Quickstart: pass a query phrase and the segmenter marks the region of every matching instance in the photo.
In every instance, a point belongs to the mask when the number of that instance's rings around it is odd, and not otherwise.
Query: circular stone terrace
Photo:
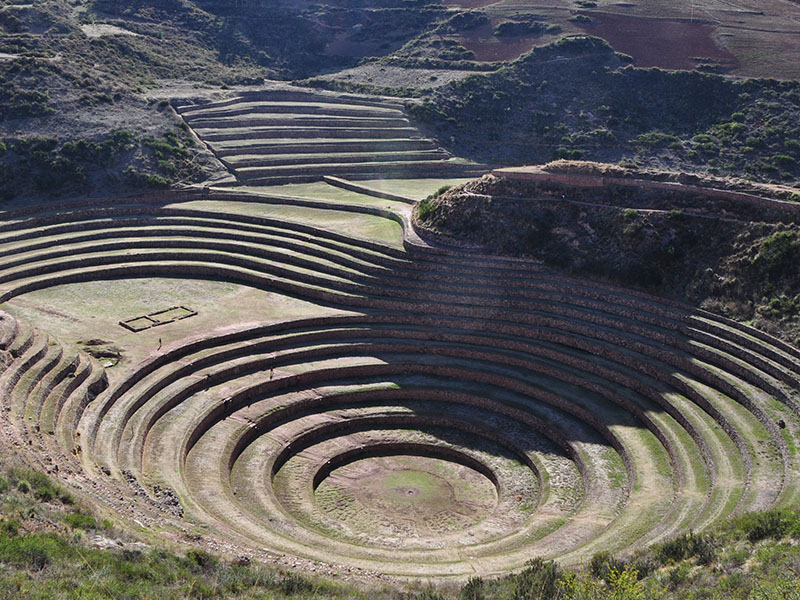
[[[37,465],[94,499],[144,538],[200,544],[220,552],[408,577],[461,577],[508,572],[538,555],[574,565],[601,551],[625,553],[691,530],[701,530],[734,514],[798,503],[800,476],[796,438],[800,422],[800,351],[766,334],[707,312],[628,289],[558,274],[533,261],[481,255],[424,244],[410,225],[411,204],[316,183],[294,183],[254,195],[225,189],[121,198],[101,206],[89,201],[7,210],[0,228],[0,344],[5,366],[1,376],[4,439]],[[399,182],[394,187],[424,196],[442,182]]]

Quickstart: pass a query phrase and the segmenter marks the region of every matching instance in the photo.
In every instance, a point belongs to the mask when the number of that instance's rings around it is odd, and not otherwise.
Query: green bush
[[[283,575],[278,582],[278,589],[286,595],[292,595],[312,592],[315,586],[311,580],[297,573],[291,572]]]
[[[669,146],[674,143],[678,143],[680,140],[677,136],[656,131],[652,131],[641,135],[633,139],[633,144],[647,149],[651,149],[665,147]]]
[[[792,276],[796,273],[796,268],[800,261],[800,233],[793,231],[779,231],[764,239],[759,248],[757,254],[751,261],[751,268],[773,277]]]
[[[418,218],[423,221],[427,220],[435,214],[436,208],[431,199],[431,196],[422,200],[418,205]]]
[[[467,582],[461,589],[459,593],[459,598],[462,600],[483,600],[485,597],[485,585],[484,580],[480,577],[475,576],[469,578]]]
[[[558,592],[558,582],[561,576],[561,569],[553,561],[545,561],[538,557],[527,562],[525,568],[513,578],[512,600],[550,600],[555,597]]]
[[[169,187],[170,181],[160,175],[147,173],[138,170],[132,167],[128,167],[123,173],[123,177],[130,185],[138,187],[165,188]]]
[[[49,479],[45,474],[38,472],[25,469],[13,468],[9,470],[8,476],[10,483],[16,487],[19,491],[26,494],[32,492],[37,499],[44,502],[50,502],[56,499],[60,500],[63,504],[72,504],[74,501],[70,494],[64,492]]]
[[[589,563],[588,568],[589,572],[595,577],[607,581],[612,570],[619,572],[625,569],[625,563],[617,559],[607,552],[600,552],[593,555]]]
[[[4,536],[13,537],[17,536],[19,531],[20,526],[20,522],[15,519],[3,519],[0,523],[0,536]]]
[[[202,571],[207,572],[215,568],[218,564],[217,559],[208,553],[202,550],[193,549],[186,552],[186,558],[192,568],[200,569]]]
[[[562,146],[557,148],[554,153],[554,157],[557,159],[578,160],[582,159],[584,156],[584,152],[578,149],[568,149]]]
[[[753,543],[769,538],[780,539],[788,535],[800,536],[800,515],[797,511],[793,512],[779,509],[775,509],[764,512],[745,514],[733,520],[732,527],[737,534],[742,535],[749,541]]]
[[[55,559],[64,559],[74,554],[71,547],[64,539],[51,534],[33,534],[19,537],[0,536],[0,562],[26,568],[32,571],[40,571]]]
[[[710,534],[696,534],[690,532],[674,539],[659,546],[656,553],[657,559],[664,564],[672,562],[676,562],[690,558],[696,557],[700,564],[707,565],[711,563],[716,555],[717,549],[717,542]]]
[[[779,154],[772,157],[772,161],[781,167],[786,168],[790,168],[795,166],[796,161],[793,157],[786,155]]]
[[[143,145],[153,151],[156,157],[162,160],[172,158],[183,158],[187,156],[188,152],[183,146],[177,136],[174,132],[168,132],[161,138],[144,137],[142,141]]]
[[[97,528],[97,521],[90,515],[79,512],[68,513],[64,518],[64,522],[73,529],[93,530]]]

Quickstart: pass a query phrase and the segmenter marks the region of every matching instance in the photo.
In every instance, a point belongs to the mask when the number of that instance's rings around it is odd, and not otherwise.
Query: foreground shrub
[[[466,584],[460,589],[459,598],[462,600],[483,600],[485,597],[485,587],[484,580],[480,577],[470,577]]]
[[[545,561],[540,558],[536,558],[527,562],[525,569],[515,576],[512,595],[513,600],[549,600],[556,597],[558,590],[558,582],[561,576],[561,569],[552,561]]]
[[[601,552],[594,555],[590,561],[588,567],[589,572],[595,577],[607,581],[609,580],[610,574],[613,571],[619,572],[625,568],[625,563],[617,559],[607,552]]]
[[[796,537],[800,535],[800,517],[797,513],[786,510],[775,509],[761,513],[749,513],[735,519],[732,524],[736,533],[743,536],[752,543],[767,539],[780,539],[788,535]]]
[[[659,561],[663,563],[676,562],[690,558],[696,557],[700,564],[707,565],[713,561],[717,551],[717,544],[715,539],[709,534],[695,534],[691,532],[663,544],[657,549],[657,557]]]
[[[65,492],[55,485],[45,474],[38,472],[25,469],[18,469],[14,468],[9,471],[8,476],[9,482],[22,493],[33,493],[38,500],[45,502],[50,502],[57,499],[66,505],[75,503],[70,494]]]
[[[55,560],[61,560],[72,555],[72,550],[65,540],[52,534],[34,534],[22,537],[0,536],[0,562],[28,569],[35,572],[40,571]]]
[[[585,573],[578,574],[569,572],[559,581],[562,592],[562,597],[568,600],[644,600],[650,597],[643,586],[639,581],[638,572],[629,566],[620,571],[613,567],[609,570],[607,583],[594,578]]]

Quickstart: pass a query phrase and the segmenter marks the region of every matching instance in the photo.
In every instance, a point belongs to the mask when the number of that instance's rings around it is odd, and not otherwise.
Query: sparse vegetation
[[[86,190],[94,180],[99,180],[108,188],[118,187],[120,183],[134,187],[168,187],[177,176],[191,177],[195,172],[188,149],[192,144],[191,137],[168,130],[162,138],[140,137],[129,129],[117,129],[97,139],[80,139],[63,142],[57,139],[40,137],[7,140],[6,151],[0,154],[0,168],[9,175],[0,185],[0,192],[7,199],[29,190],[47,194],[74,193]]]
[[[747,224],[749,218],[765,218],[764,212],[747,213],[744,207],[727,206],[728,212],[743,211],[738,222],[705,218],[710,200],[701,198],[680,200],[674,194],[633,192],[629,189],[610,187],[602,191],[554,185],[531,185],[499,179],[487,178],[466,186],[465,190],[480,197],[453,191],[442,203],[431,197],[418,208],[417,217],[424,226],[447,236],[499,252],[538,257],[555,267],[588,276],[598,277],[680,298],[737,319],[755,319],[759,326],[794,343],[798,340],[800,285],[796,265],[800,263],[800,239],[796,224]],[[583,208],[570,204],[553,204],[551,197],[595,203],[595,208]],[[629,207],[658,208],[656,213]],[[491,203],[487,198],[501,197]]]
[[[583,158],[613,162],[627,160],[637,164],[659,164],[672,169],[749,177],[760,181],[800,182],[798,149],[784,141],[800,138],[799,83],[768,80],[733,81],[717,75],[625,67],[625,61],[599,38],[569,38],[535,49],[508,67],[494,73],[471,77],[441,88],[424,104],[409,104],[409,110],[444,140],[454,140],[454,147],[466,149],[470,158],[507,165],[540,163],[557,158]],[[569,62],[554,61],[554,57],[570,57]],[[599,130],[606,132],[601,138],[592,133]]]

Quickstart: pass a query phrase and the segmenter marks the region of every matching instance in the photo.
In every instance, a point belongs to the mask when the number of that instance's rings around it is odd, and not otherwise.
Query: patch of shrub
[[[475,576],[469,578],[466,584],[463,585],[459,593],[460,600],[484,600],[485,596],[485,585],[484,581],[481,577]]]
[[[97,521],[90,515],[79,512],[68,513],[64,518],[64,522],[73,529],[93,530],[97,528]]]
[[[713,561],[717,551],[717,541],[709,534],[697,534],[690,532],[674,539],[659,546],[656,553],[657,559],[663,564],[674,562],[678,562],[689,558],[696,557],[699,564],[708,565]]]
[[[3,519],[0,523],[0,536],[4,536],[13,537],[17,536],[19,531],[20,526],[20,522],[15,519]]]
[[[143,172],[133,167],[129,167],[123,172],[123,176],[126,182],[133,186],[138,187],[164,188],[168,188],[171,182],[161,175]]]
[[[749,541],[753,543],[769,538],[780,539],[788,535],[800,536],[800,517],[797,513],[779,509],[773,509],[765,512],[745,514],[733,520],[732,527],[737,534],[742,535]]]
[[[153,151],[154,155],[159,159],[163,160],[171,158],[183,158],[187,156],[188,152],[183,146],[176,133],[171,131],[164,134],[162,138],[145,137],[142,141],[142,145]]]
[[[750,267],[758,271],[775,278],[786,276],[793,276],[796,272],[797,265],[800,264],[800,233],[793,231],[779,231],[764,239],[760,245],[757,255],[751,260]]]
[[[493,34],[497,37],[529,36],[534,35],[541,36],[547,34],[555,35],[561,32],[561,27],[555,25],[535,21],[531,22],[505,22],[498,25],[495,29]]]
[[[278,589],[286,595],[293,595],[312,592],[315,587],[312,581],[306,577],[294,572],[290,572],[282,575],[278,583]]]
[[[558,591],[558,582],[561,576],[561,569],[552,561],[545,561],[539,557],[527,562],[525,568],[519,573],[513,576],[512,600],[548,600],[555,598]]]
[[[419,220],[425,221],[432,217],[436,213],[436,208],[430,198],[425,198],[418,204],[417,213]]]
[[[11,537],[7,536],[0,536],[0,562],[26,568],[35,572],[43,569],[56,558],[63,559],[72,556],[73,552],[70,546],[64,539],[52,534],[30,534],[32,535]]]
[[[781,295],[770,299],[767,303],[759,306],[757,310],[760,315],[766,317],[779,319],[795,315],[800,314],[800,294],[790,297],[785,294]]]
[[[205,551],[196,549],[191,549],[186,554],[186,558],[190,565],[204,571],[209,571],[218,565],[217,559]]]
[[[569,149],[562,146],[557,148],[554,153],[554,157],[557,159],[579,160],[584,157],[584,152],[579,149]]]
[[[558,596],[569,600],[645,600],[651,597],[639,580],[639,575],[636,570],[629,566],[622,570],[614,568],[610,569],[607,581],[602,581],[583,573],[567,572],[559,584],[564,594]]]
[[[37,499],[44,502],[50,502],[56,499],[65,504],[72,504],[74,501],[70,494],[64,492],[49,479],[45,474],[36,471],[14,468],[9,470],[8,476],[10,483],[16,487],[20,492],[28,494],[32,492]]]
[[[612,570],[621,571],[625,569],[625,563],[617,559],[607,552],[600,552],[593,555],[588,565],[589,572],[595,577],[607,581]]]
[[[652,131],[640,135],[633,139],[632,143],[636,146],[648,149],[661,148],[669,146],[671,144],[679,142],[680,140],[677,136],[656,131]]]
[[[772,156],[772,161],[779,166],[783,168],[791,168],[796,165],[796,161],[793,157],[786,155],[780,154]]]

